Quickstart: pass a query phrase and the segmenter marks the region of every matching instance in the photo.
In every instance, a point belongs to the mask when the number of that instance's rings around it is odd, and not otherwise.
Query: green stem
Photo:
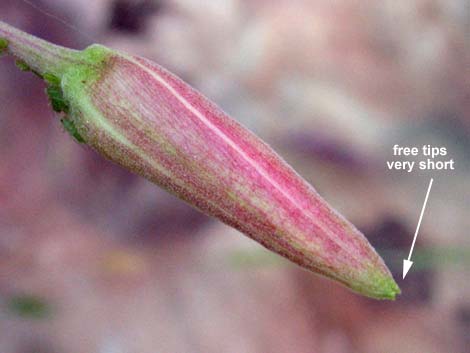
[[[65,68],[71,64],[75,63],[79,63],[77,56],[78,51],[53,44],[24,32],[13,27],[4,22],[0,21],[0,38],[7,41],[7,46],[6,51],[24,62],[33,70],[42,75],[46,73],[52,74],[60,78],[63,73]]]

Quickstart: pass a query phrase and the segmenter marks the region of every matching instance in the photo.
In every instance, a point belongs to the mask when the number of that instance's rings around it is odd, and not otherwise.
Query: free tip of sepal
[[[401,294],[401,290],[388,270],[384,272],[375,268],[371,268],[370,270],[366,271],[363,277],[363,280],[356,285],[352,285],[351,289],[365,296],[376,299],[387,300],[395,300],[397,295]]]

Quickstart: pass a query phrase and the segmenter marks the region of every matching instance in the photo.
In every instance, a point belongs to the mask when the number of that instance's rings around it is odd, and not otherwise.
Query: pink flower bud
[[[80,52],[60,48],[26,35],[0,22],[0,36],[8,40],[13,54],[18,56],[48,82],[53,109],[65,112],[65,121],[76,138],[84,142],[112,161],[148,179],[202,211],[241,231],[267,248],[310,270],[338,281],[357,292],[370,297],[392,299],[400,292],[387,267],[362,234],[349,222],[328,205],[308,183],[303,179],[264,142],[225,114],[222,110],[184,82],[156,64],[146,59],[118,52],[96,44]],[[54,63],[54,50],[61,54]],[[28,60],[32,52],[34,60]],[[44,52],[44,64],[40,59]]]

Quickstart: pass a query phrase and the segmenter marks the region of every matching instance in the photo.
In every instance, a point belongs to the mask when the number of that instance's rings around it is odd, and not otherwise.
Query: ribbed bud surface
[[[384,263],[365,238],[357,229],[329,206],[308,183],[304,180],[264,142],[225,114],[222,110],[188,85],[156,64],[142,58],[110,52],[100,70],[98,77],[90,82],[74,73],[70,78],[63,76],[63,91],[73,110],[73,120],[85,141],[108,158],[156,183],[202,211],[236,228],[269,249],[312,271],[328,276],[365,295],[382,298],[393,298],[398,289]],[[100,46],[88,50],[104,50]]]
[[[207,214],[215,217],[239,230],[269,249],[312,271],[337,280],[355,291],[370,297],[393,299],[400,291],[383,261],[360,232],[326,203],[311,186],[303,179],[264,142],[225,114],[222,110],[181,80],[151,61],[121,53],[98,45],[91,46],[81,53],[50,45],[0,22],[0,36],[5,38],[4,45],[14,44],[4,49],[17,56],[48,82],[48,93],[54,109],[65,113],[64,126],[78,141],[86,143],[109,159],[157,184]],[[41,55],[43,51],[48,52],[44,60]]]

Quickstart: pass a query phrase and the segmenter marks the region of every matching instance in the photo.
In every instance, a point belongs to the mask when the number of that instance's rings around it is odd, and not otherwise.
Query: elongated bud
[[[64,126],[79,142],[84,142],[109,159],[159,185],[200,210],[236,228],[269,249],[312,271],[336,280],[357,292],[370,297],[393,299],[400,291],[382,260],[365,238],[355,227],[330,207],[307,182],[303,179],[266,144],[253,134],[226,115],[223,111],[181,80],[151,61],[115,51],[99,45],[94,45],[80,52],[58,47],[23,33],[0,22],[0,36],[8,45],[6,50],[20,58],[24,64],[47,82],[53,109],[64,113]]]

